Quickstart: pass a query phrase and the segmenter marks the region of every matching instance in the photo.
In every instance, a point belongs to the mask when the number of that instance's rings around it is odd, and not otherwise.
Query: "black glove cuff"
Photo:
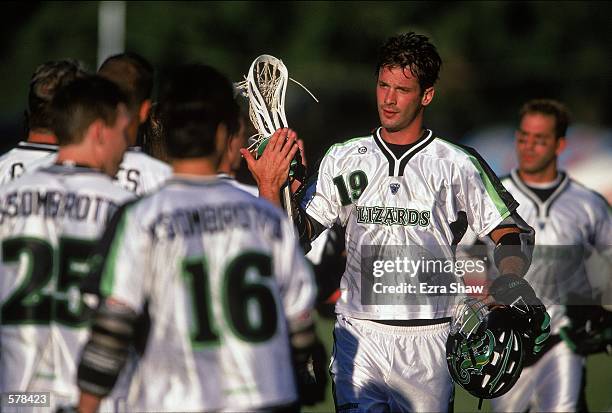
[[[537,298],[533,289],[525,279],[514,274],[504,274],[496,278],[491,285],[489,289],[490,293],[497,302],[504,305],[542,305],[541,301]]]

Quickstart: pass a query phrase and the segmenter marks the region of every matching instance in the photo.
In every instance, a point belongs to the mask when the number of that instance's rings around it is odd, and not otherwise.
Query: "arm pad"
[[[102,302],[94,317],[90,338],[83,351],[77,374],[77,380],[79,388],[88,393],[101,397],[108,395],[112,390],[119,375],[127,359],[129,346],[131,345],[134,332],[134,327],[137,316],[136,312],[124,305],[107,300]]]
[[[311,248],[311,242],[319,236],[326,228],[313,218],[308,215],[301,207],[297,206],[294,209],[294,224],[297,231],[300,244],[306,254]]]
[[[533,252],[533,248],[535,240],[535,231],[515,211],[502,222],[497,228],[501,228],[514,227],[519,229],[519,233],[514,232],[506,234],[499,239],[494,250],[494,259],[495,263],[498,268],[502,259],[509,256],[515,256],[520,258],[524,263],[524,271],[526,272],[531,263]],[[523,274],[517,274],[522,276]]]

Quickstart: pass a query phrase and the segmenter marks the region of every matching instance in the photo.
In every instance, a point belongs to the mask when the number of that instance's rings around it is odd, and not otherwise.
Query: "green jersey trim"
[[[373,136],[371,133],[370,135],[362,136],[348,139],[346,141],[334,144],[327,150],[324,156],[327,156],[333,149],[351,144],[352,143],[359,140],[371,138]]]
[[[503,186],[497,177],[486,163],[474,149],[461,145],[453,143],[442,138],[437,138],[465,154],[477,170],[488,195],[493,202],[500,215],[503,216],[515,209],[518,205],[517,202]]]
[[[105,261],[100,284],[100,291],[104,297],[108,297],[112,295],[115,279],[115,268],[117,256],[119,250],[119,246],[122,242],[124,238],[126,215],[128,214],[123,213],[118,223],[116,232],[111,245],[109,253]]]

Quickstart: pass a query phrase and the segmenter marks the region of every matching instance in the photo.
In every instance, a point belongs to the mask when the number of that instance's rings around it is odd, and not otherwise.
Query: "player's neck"
[[[219,172],[216,162],[209,157],[203,157],[199,158],[177,159],[171,159],[171,165],[175,174],[177,174],[207,176],[215,175]]]
[[[68,145],[60,147],[57,153],[56,164],[69,164],[83,166],[100,170],[102,169],[102,165],[95,161],[88,149],[87,151],[83,145]]]
[[[231,167],[231,164],[229,160],[225,155],[219,164],[217,168],[217,173],[222,173],[233,177],[235,174]]]
[[[30,131],[28,135],[27,141],[31,143],[46,144],[57,145],[57,140],[54,134],[50,132],[42,130],[43,131]]]
[[[524,170],[519,169],[518,173],[521,179],[527,184],[542,184],[554,182],[558,175],[558,171],[556,163],[553,162],[548,166],[542,170],[535,172],[528,172]]]
[[[401,130],[392,132],[387,129],[383,127],[381,130],[381,136],[385,142],[397,145],[406,145],[414,143],[419,140],[423,133],[422,122],[415,121],[407,127]]]

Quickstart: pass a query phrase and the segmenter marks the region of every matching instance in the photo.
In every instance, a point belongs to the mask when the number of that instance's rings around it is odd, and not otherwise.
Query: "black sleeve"
[[[315,219],[306,213],[301,207],[297,207],[294,222],[299,238],[300,245],[306,253],[310,251],[311,247],[311,242],[315,240],[326,228],[325,226],[320,223]]]

